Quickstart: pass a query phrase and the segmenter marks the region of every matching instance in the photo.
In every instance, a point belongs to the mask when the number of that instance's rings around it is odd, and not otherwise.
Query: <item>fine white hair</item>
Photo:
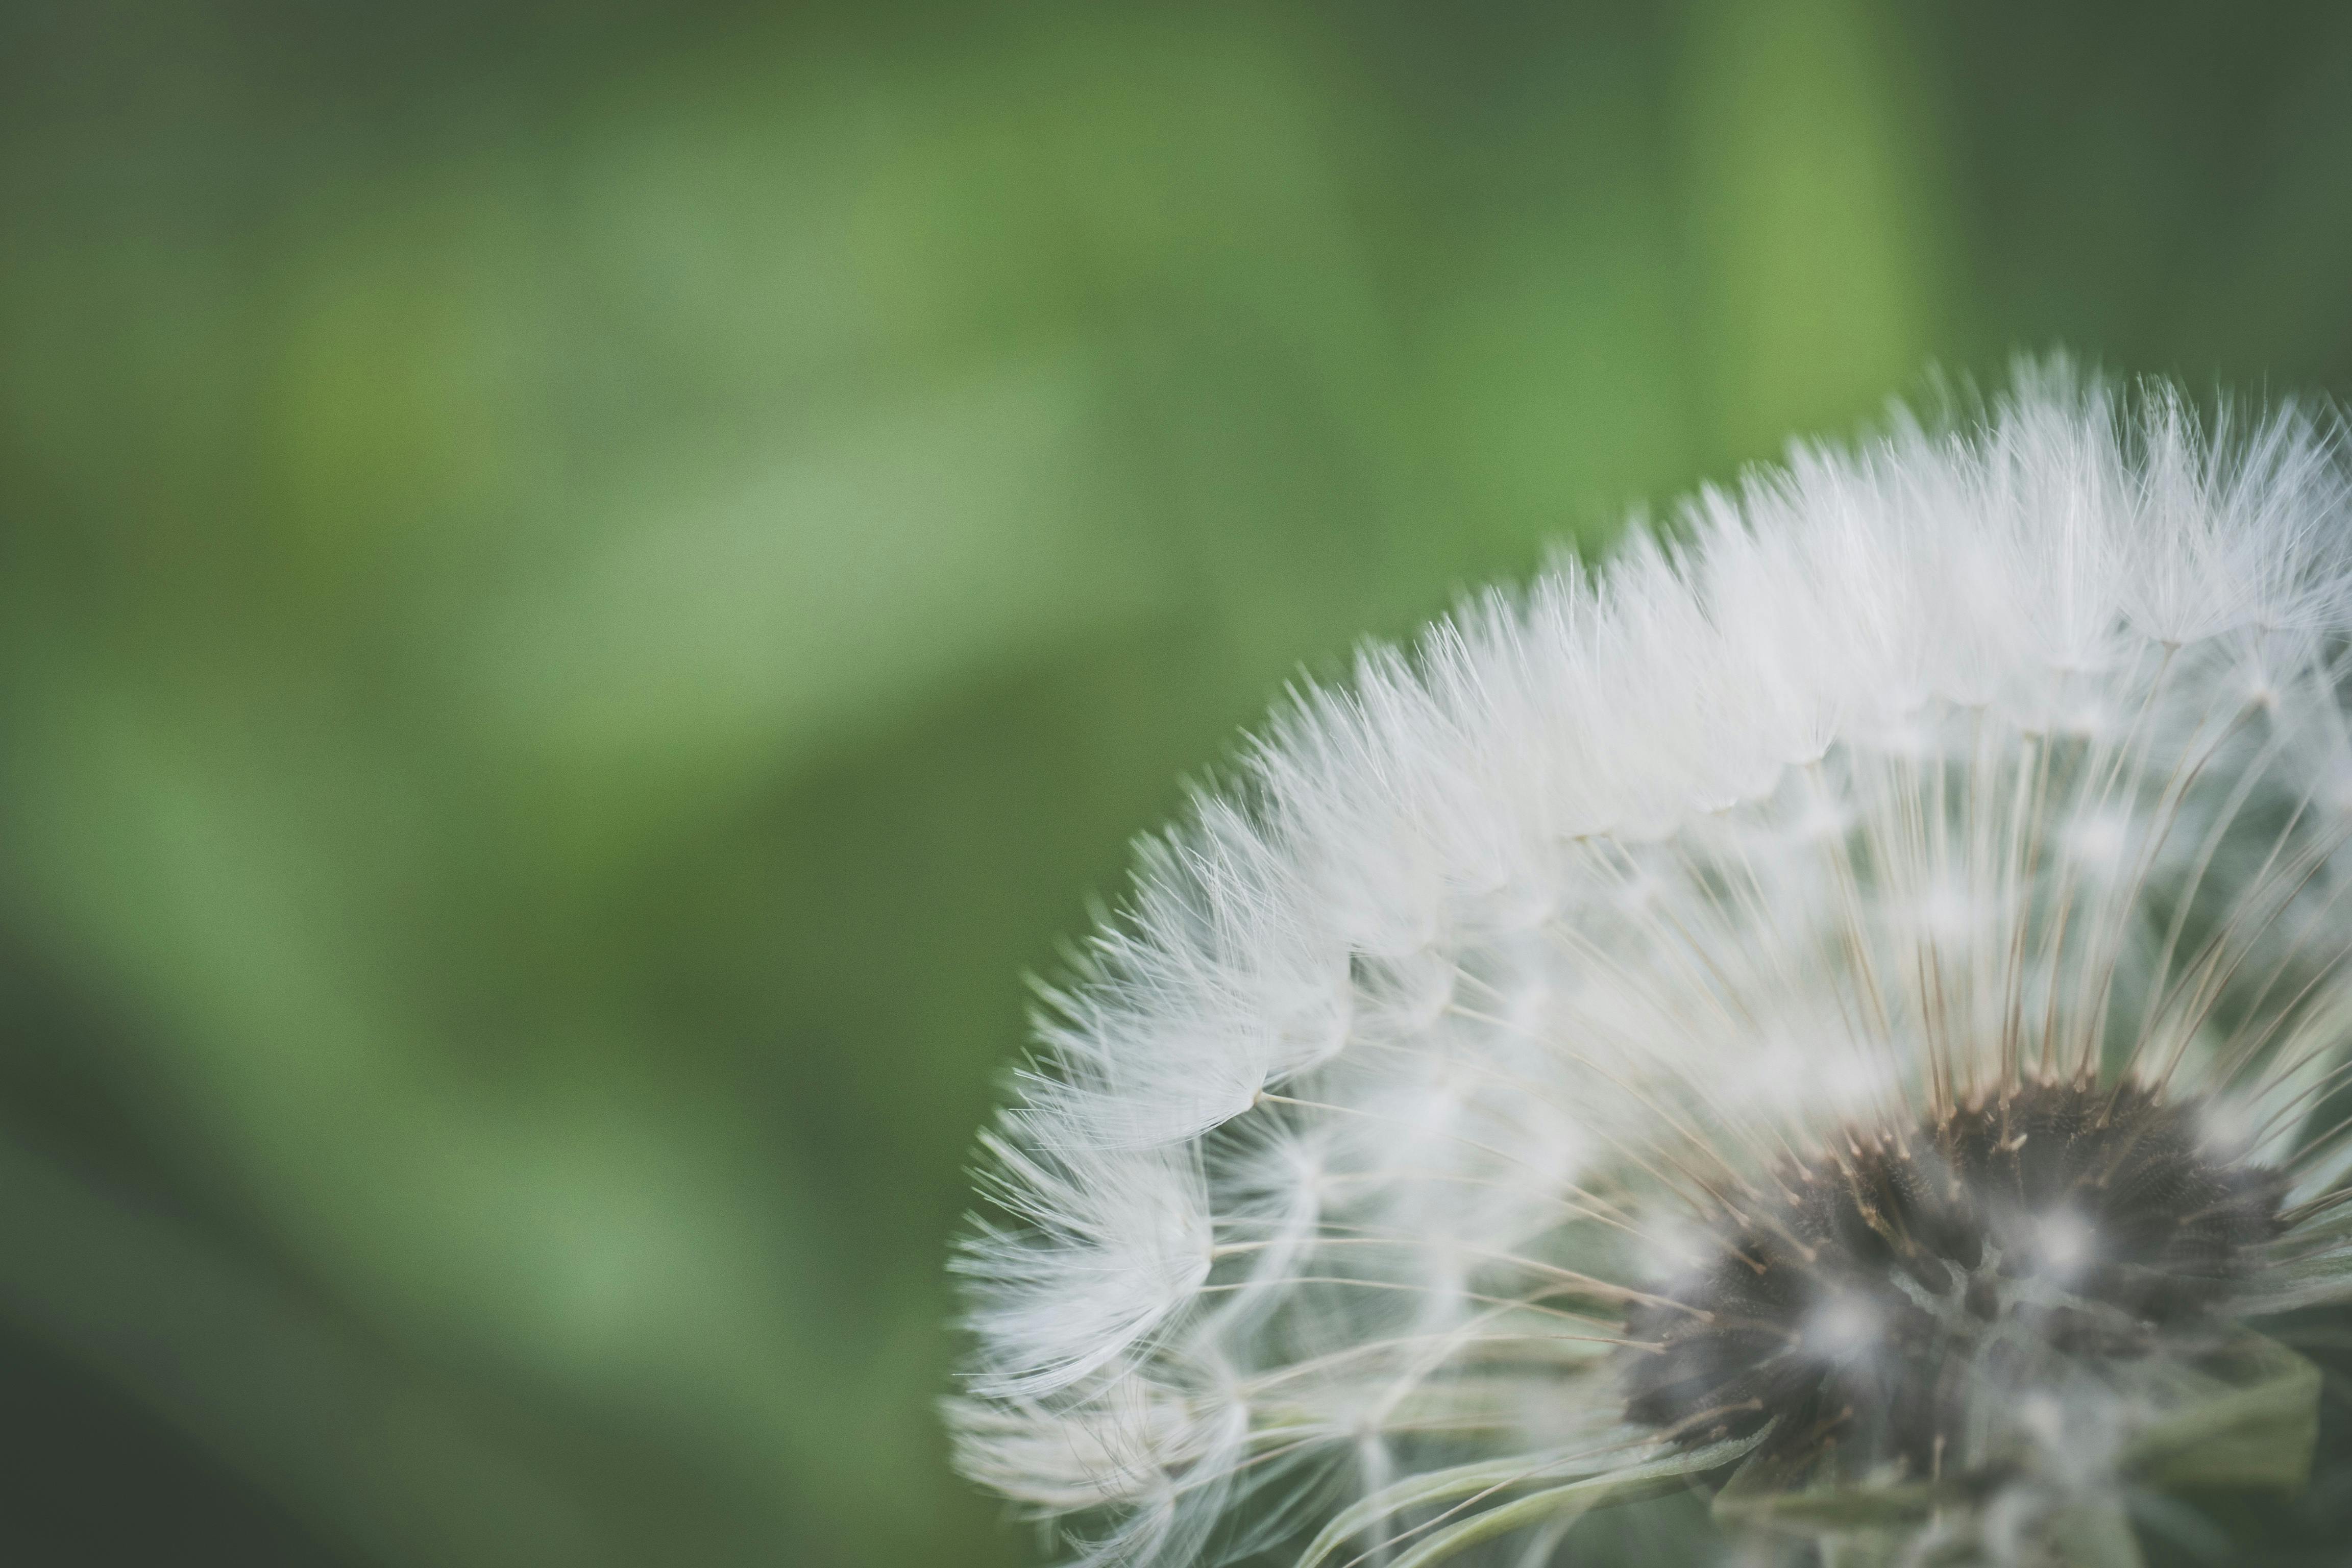
[[[1661,1433],[1628,1425],[1615,1380],[1622,1307],[1703,1255],[1687,1194],[1726,1192],[1852,1126],[1912,1126],[1929,1104],[2032,1076],[2141,1079],[2201,1104],[2215,1145],[2285,1172],[2294,1255],[2238,1285],[2229,1310],[2245,1313],[2340,1295],[2347,1245],[2327,1206],[2347,1162],[2313,1116],[2352,1024],[2346,836],[2352,831],[2352,515],[2338,424],[2326,410],[2198,413],[2161,384],[2128,393],[2054,365],[2026,369],[2005,398],[1890,426],[1852,450],[1811,447],[1633,537],[1598,572],[1563,559],[1526,588],[1469,602],[1406,650],[1367,648],[1346,682],[1300,690],[1247,752],[1234,779],[1143,849],[1133,894],[1049,997],[1037,1052],[983,1154],[992,1213],[961,1251],[974,1351],[950,1415],[969,1475],[1058,1520],[1077,1563],[1167,1567],[1303,1542],[1339,1516],[1348,1559],[1375,1562],[1451,1512],[1412,1493],[1412,1478],[1488,1465],[1496,1484],[1641,1465],[1665,1451]]]

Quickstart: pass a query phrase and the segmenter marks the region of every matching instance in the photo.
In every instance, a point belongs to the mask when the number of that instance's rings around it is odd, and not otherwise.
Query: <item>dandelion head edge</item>
[[[1302,693],[1250,750],[1243,776],[1146,847],[1131,897],[1049,997],[1037,1052],[982,1156],[986,1209],[959,1250],[973,1352],[950,1414],[966,1473],[1056,1521],[1076,1561],[1153,1568],[1243,1559],[1419,1566],[1450,1558],[1537,1563],[1594,1506],[1665,1482],[1700,1487],[1733,1535],[1863,1542],[1920,1561],[2050,1563],[2181,1483],[2294,1488],[2308,1460],[2312,1374],[2258,1329],[2280,1310],[2352,1297],[2342,1073],[2352,1024],[2352,506],[2337,425],[2300,410],[2200,417],[2160,384],[2129,393],[2046,366],[1987,409],[1894,428],[1848,451],[1803,449],[1588,574],[1571,563],[1465,607],[1408,651],[1369,649],[1347,682]],[[2198,1474],[2192,1434],[2234,1417],[2238,1472]]]

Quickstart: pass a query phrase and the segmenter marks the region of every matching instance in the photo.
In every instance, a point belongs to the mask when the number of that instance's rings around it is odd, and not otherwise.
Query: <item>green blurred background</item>
[[[1632,508],[1869,416],[1930,363],[1995,378],[2012,350],[2057,347],[2209,388],[2352,390],[2352,13],[2344,6],[1748,0],[1629,5],[1169,5],[297,4],[10,0],[0,18],[0,1532],[14,1563],[982,1565],[1033,1561],[1034,1538],[950,1476],[931,1409],[951,1359],[943,1251],[966,1202],[961,1165],[1023,1033],[1024,984],[1119,885],[1127,848],[1289,680],[1567,542],[1599,550]]]

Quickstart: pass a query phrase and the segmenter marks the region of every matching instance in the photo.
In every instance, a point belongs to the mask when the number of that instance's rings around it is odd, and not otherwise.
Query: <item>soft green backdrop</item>
[[[1715,0],[1679,5],[852,5],[11,2],[0,23],[0,1418],[9,1561],[356,1564],[1013,1564],[1034,1544],[948,1474],[931,1411],[951,1356],[942,1254],[965,1202],[961,1164],[1022,1035],[1023,984],[1119,884],[1127,840],[1169,813],[1285,683],[1563,543],[1598,551],[1626,515],[1813,432],[1847,432],[1935,363],[1995,378],[2011,350],[2057,347],[2209,388],[2352,390],[2352,13],[2338,5]]]

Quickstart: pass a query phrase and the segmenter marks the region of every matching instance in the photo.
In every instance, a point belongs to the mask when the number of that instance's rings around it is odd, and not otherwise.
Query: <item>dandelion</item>
[[[1076,1562],[1147,1568],[1235,1561],[1412,1568],[1456,1557],[1540,1565],[1591,1509],[1668,1489],[1696,1490],[1732,1536],[1868,1563],[2132,1563],[2149,1499],[2223,1486],[2294,1491],[2311,1464],[2319,1374],[2260,1321],[2352,1295],[2352,508],[2336,424],[2300,411],[2201,421],[2163,386],[2127,395],[2058,368],[2032,371],[1990,411],[1894,426],[1851,453],[1803,449],[1588,575],[1573,563],[1465,607],[1406,652],[1369,650],[1345,685],[1301,691],[1248,753],[1239,780],[1146,848],[1131,899],[1048,1002],[1038,1056],[986,1148],[987,1215],[961,1250],[976,1354],[950,1413],[966,1472],[1059,1522]]]

